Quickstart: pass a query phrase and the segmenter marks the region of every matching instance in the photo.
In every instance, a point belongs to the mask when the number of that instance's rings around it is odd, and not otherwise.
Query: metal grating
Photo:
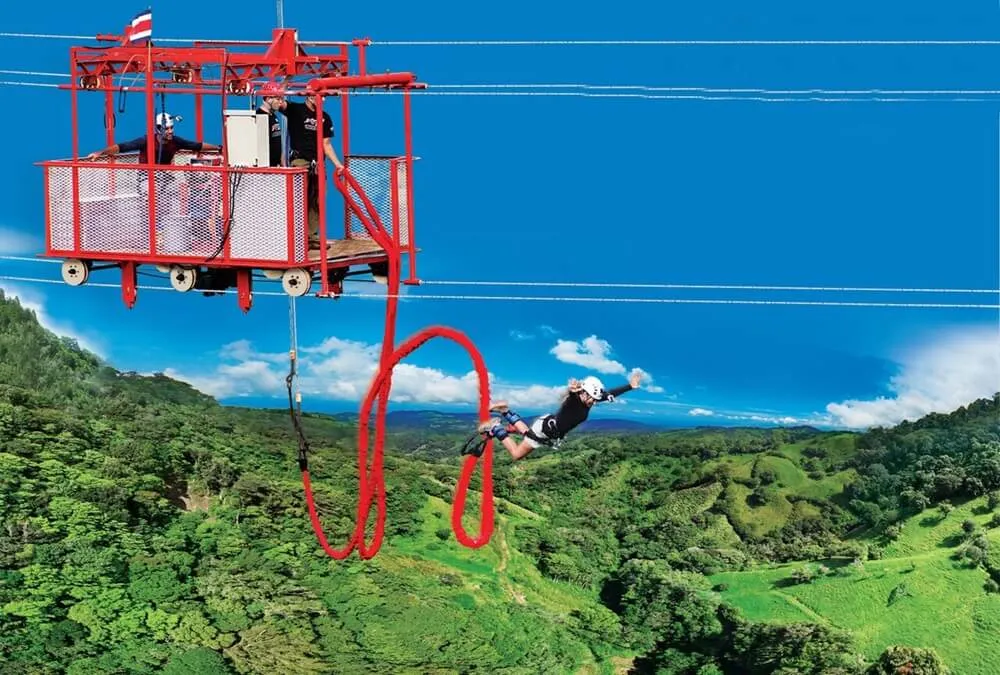
[[[189,165],[157,167],[153,185],[155,210],[153,262],[157,256],[208,258],[217,252],[229,224],[230,261],[306,261],[305,169],[271,169],[260,171],[231,171],[225,179],[221,167],[193,167]],[[125,160],[111,164],[87,162],[77,168],[55,164],[46,166],[51,247],[61,252],[74,250],[73,205],[73,173],[77,172],[79,185],[80,255],[95,254],[150,255],[149,171]],[[289,256],[289,227],[294,235]],[[293,209],[289,223],[289,203]],[[230,209],[232,218],[225,218]]]
[[[300,207],[289,225],[287,215],[288,180],[283,174],[239,172],[232,175],[228,192],[232,197],[231,227],[229,236],[230,254],[233,259],[268,260],[287,260],[291,257],[288,240],[288,226],[292,226],[296,232],[301,232],[304,215]],[[301,193],[304,175],[300,172],[293,183]],[[297,261],[303,260],[297,245],[294,249]]]
[[[409,243],[409,232],[406,206],[408,199],[406,175],[407,167],[402,157],[348,156],[347,168],[374,207],[383,228],[391,238],[394,237],[394,209],[399,215],[399,244],[405,248]],[[347,217],[347,236],[352,239],[373,240],[362,222],[351,210]],[[359,207],[367,214],[367,210],[361,197],[351,190],[351,195]],[[394,200],[392,178],[394,173],[396,181]]]

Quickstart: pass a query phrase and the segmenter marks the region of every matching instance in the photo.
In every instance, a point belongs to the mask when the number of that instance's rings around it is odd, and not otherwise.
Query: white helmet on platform
[[[155,119],[155,124],[158,129],[163,130],[171,128],[174,126],[175,121],[181,121],[181,116],[173,116],[165,112],[160,112]]]
[[[604,393],[604,387],[602,382],[596,377],[592,376],[588,376],[582,381],[581,386],[583,391],[596,400],[602,400]]]

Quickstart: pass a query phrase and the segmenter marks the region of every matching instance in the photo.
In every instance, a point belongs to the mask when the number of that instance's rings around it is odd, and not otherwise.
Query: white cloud
[[[107,359],[106,351],[101,343],[81,333],[70,324],[54,318],[48,311],[46,305],[46,298],[43,294],[32,289],[26,289],[19,286],[0,282],[0,288],[8,298],[17,297],[21,306],[34,312],[38,322],[42,327],[59,336],[74,339],[81,348],[94,354],[102,359]]]
[[[564,363],[580,366],[584,368],[606,374],[624,374],[626,370],[624,365],[608,357],[612,352],[611,345],[605,340],[599,338],[595,335],[591,335],[581,342],[559,339],[556,344],[549,352],[559,360]]]
[[[737,422],[752,422],[764,424],[787,426],[794,425],[803,425],[826,426],[829,421],[817,417],[801,418],[788,415],[769,415],[756,412],[738,412],[734,411],[718,412],[702,407],[693,407],[688,412],[689,416],[700,417],[709,417]]]
[[[380,345],[331,337],[316,345],[300,347],[297,362],[297,385],[305,398],[313,397],[341,401],[362,401],[377,372],[381,349]],[[220,353],[223,363],[208,375],[193,375],[174,369],[163,370],[168,377],[187,382],[200,391],[218,398],[231,398],[251,396],[271,396],[282,398],[286,396],[285,381],[289,366],[288,353],[256,352],[249,341],[242,340],[222,346]],[[435,368],[414,364],[411,358],[393,368],[391,398],[393,402],[429,404],[466,404],[472,408],[479,404],[479,382],[475,370],[455,375]],[[488,373],[492,400],[505,399],[516,408],[547,409],[558,404],[567,387],[536,384],[524,386],[497,382],[493,373]]]
[[[269,353],[260,353],[253,350],[252,344],[249,340],[243,339],[225,345],[220,349],[219,356],[224,359],[242,360],[257,359],[272,362],[282,362],[287,364],[289,360],[289,352]]]
[[[560,339],[549,352],[558,360],[564,363],[575,365],[604,374],[626,374],[626,367],[620,362],[610,358],[613,351],[609,342],[592,334],[581,342]],[[652,376],[642,368],[634,367],[628,373],[628,378],[638,374],[640,378],[640,387],[652,393],[662,393],[665,389],[654,384]]]
[[[906,420],[912,421],[933,412],[948,413],[979,398],[990,397],[1000,389],[1000,335],[996,326],[974,329],[956,330],[907,351],[901,358],[898,374],[891,378],[888,387],[895,395],[891,397],[880,397],[870,400],[850,400],[829,404],[826,409],[835,424],[855,429],[894,425]]]
[[[495,392],[494,399],[506,399],[514,408],[554,410],[560,403],[563,396],[567,390],[566,385],[549,386],[536,384],[528,386],[500,385],[490,389]]]
[[[802,418],[786,415],[771,415],[751,414],[749,415],[724,415],[725,418],[735,420],[745,420],[769,424],[786,425],[823,425],[823,420],[816,418]]]
[[[509,333],[512,338],[517,341],[534,340],[537,336],[533,333],[515,329],[512,329]],[[558,331],[553,327],[546,325],[540,325],[538,328],[538,332],[547,337],[550,337],[558,334]]]
[[[43,246],[42,241],[36,237],[24,232],[5,227],[0,227],[0,254],[7,255],[13,255],[31,253],[40,251]]]

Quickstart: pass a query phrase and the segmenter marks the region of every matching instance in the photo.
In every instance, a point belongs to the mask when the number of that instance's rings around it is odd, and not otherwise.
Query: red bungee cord
[[[334,174],[334,183],[344,195],[349,206],[378,244],[389,253],[386,319],[379,370],[370,385],[360,411],[358,444],[359,494],[355,528],[345,547],[339,550],[331,547],[325,535],[314,501],[305,449],[300,428],[296,422],[300,435],[299,461],[311,524],[322,548],[332,559],[343,560],[357,547],[361,559],[370,559],[377,553],[383,540],[386,514],[383,462],[386,417],[393,369],[401,361],[430,340],[437,337],[449,339],[463,346],[471,357],[479,379],[479,419],[486,420],[489,414],[489,381],[484,359],[471,340],[463,333],[448,326],[432,326],[416,332],[393,351],[400,282],[399,251],[383,228],[376,211],[353,177],[345,170],[346,184],[339,181],[340,173]],[[488,542],[493,532],[494,520],[492,472],[493,440],[488,438],[482,455],[483,463],[482,498],[480,508],[480,533],[475,537],[469,537],[462,524],[468,488],[478,459],[473,456],[467,457],[461,472],[452,509],[452,527],[458,540],[466,547],[479,548]],[[375,446],[370,475],[368,475],[369,425],[372,405],[377,397]],[[372,544],[366,544],[364,532],[369,516],[373,497],[377,497],[377,514]],[[347,183],[359,194],[367,210],[366,215],[349,196]]]

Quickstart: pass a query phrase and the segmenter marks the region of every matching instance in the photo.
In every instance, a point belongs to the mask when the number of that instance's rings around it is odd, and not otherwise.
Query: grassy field
[[[807,562],[765,567],[750,571],[721,573],[710,577],[714,584],[724,584],[723,599],[739,608],[748,619],[773,622],[814,621],[851,631],[866,656],[873,659],[889,644],[933,647],[956,675],[1000,675],[1000,595],[987,593],[983,587],[988,578],[986,571],[951,558],[962,545],[962,522],[971,518],[990,541],[993,552],[1000,547],[1000,529],[985,529],[992,515],[986,512],[984,498],[963,504],[943,519],[935,508],[907,520],[898,539],[886,547],[883,559],[856,564],[848,560]],[[794,584],[790,578],[793,572],[808,567],[818,574],[811,583]]]
[[[707,475],[726,467],[733,481],[723,489],[719,488],[718,500],[732,525],[759,536],[781,529],[793,518],[819,515],[819,508],[805,500],[827,500],[842,492],[844,485],[857,477],[854,469],[837,469],[838,465],[854,452],[854,439],[849,436],[831,436],[823,440],[824,456],[810,459],[806,453],[812,442],[806,442],[782,445],[775,452],[726,456],[705,465],[703,470]],[[751,496],[754,490],[745,483],[770,474],[774,481],[762,487],[768,498],[765,504],[752,504]],[[813,465],[820,470],[811,476],[805,467]]]

